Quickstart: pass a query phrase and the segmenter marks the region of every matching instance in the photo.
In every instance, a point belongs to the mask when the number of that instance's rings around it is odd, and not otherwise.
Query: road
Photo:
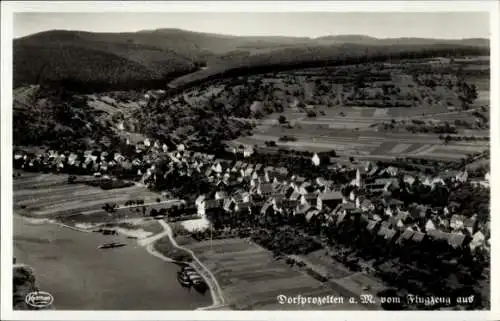
[[[158,220],[159,224],[165,229],[160,233],[145,239],[139,240],[139,245],[144,246],[149,253],[167,262],[181,263],[165,256],[156,250],[154,247],[155,242],[165,237],[168,237],[173,246],[181,250],[188,252],[192,257],[195,263],[190,264],[204,279],[210,290],[213,303],[209,306],[196,309],[199,310],[210,310],[222,308],[225,303],[221,288],[212,272],[197,258],[193,251],[178,244],[173,236],[173,232],[169,224],[162,220]]]

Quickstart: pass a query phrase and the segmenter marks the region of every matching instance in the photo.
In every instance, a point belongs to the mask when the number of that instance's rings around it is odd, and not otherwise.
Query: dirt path
[[[158,220],[159,224],[163,227],[164,231],[148,238],[142,239],[138,241],[139,245],[144,246],[150,254],[167,262],[181,263],[165,256],[155,249],[154,246],[157,241],[165,237],[168,237],[173,246],[181,250],[188,252],[193,258],[196,264],[191,263],[190,265],[202,276],[209,287],[213,302],[210,306],[199,308],[196,310],[210,310],[219,308],[224,306],[224,300],[221,289],[215,277],[212,273],[196,256],[190,249],[178,245],[173,235],[173,232],[169,224],[162,220]]]

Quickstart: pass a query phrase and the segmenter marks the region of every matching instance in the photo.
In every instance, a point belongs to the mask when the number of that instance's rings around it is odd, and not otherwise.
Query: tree
[[[317,116],[316,112],[312,111],[308,111],[307,113],[307,117],[312,118],[316,117]]]

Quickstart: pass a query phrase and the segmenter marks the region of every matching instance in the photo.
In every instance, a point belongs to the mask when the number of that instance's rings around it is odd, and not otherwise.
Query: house
[[[204,197],[203,200],[199,201],[196,205],[197,211],[197,215],[200,217],[205,217],[206,215],[206,203]]]
[[[437,221],[438,219],[438,224],[441,229],[448,229],[450,224],[449,220],[444,217],[440,216],[438,216]]]
[[[369,191],[374,194],[381,194],[384,190],[385,185],[378,184],[372,183],[370,184],[366,184],[365,188]]]
[[[236,193],[233,197],[234,202],[237,204],[247,203],[250,202],[250,193],[246,192],[238,192],[240,193]]]
[[[267,171],[264,172],[264,176],[263,180],[267,183],[268,183],[272,180],[270,180],[269,172]]]
[[[393,230],[393,229],[385,227],[386,226],[381,226],[377,234],[378,236],[382,236],[385,240],[390,241],[394,238],[397,232],[398,231]]]
[[[242,165],[242,161],[237,161],[234,165],[232,169],[235,171],[239,171],[237,170],[241,169]]]
[[[223,202],[223,208],[225,211],[230,212],[235,211],[236,203],[235,203],[233,198],[226,197]]]
[[[454,248],[458,248],[463,246],[466,240],[466,235],[465,235],[461,233],[453,232],[449,234],[448,242],[450,246],[451,246]]]
[[[308,211],[313,209],[310,204],[306,203],[305,204],[301,204],[297,205],[297,207],[295,211],[296,214],[301,214],[305,215]]]
[[[221,200],[227,198],[227,193],[224,191],[216,191],[214,196],[215,200]]]
[[[385,171],[392,176],[397,176],[398,172],[399,174],[399,169],[395,167],[391,166],[389,166]]]
[[[372,166],[372,168],[368,170],[366,175],[370,177],[375,176],[380,170],[380,169],[377,165],[373,165],[375,166]]]
[[[297,191],[292,191],[294,192],[290,195],[289,200],[294,201],[300,202],[299,201],[301,200],[302,194],[301,194]]]
[[[400,230],[404,228],[405,226],[405,225],[402,220],[396,217],[390,217],[388,220],[388,221],[390,224],[391,228],[396,229],[400,229]]]
[[[478,227],[477,216],[474,214],[473,216],[464,220],[464,227],[466,228],[470,235],[473,235],[476,231]]]
[[[327,206],[332,209],[336,207],[338,205],[342,203],[342,201],[343,197],[341,192],[339,191],[330,191],[332,192],[328,192],[319,194],[318,198],[319,198],[323,206]]]
[[[389,187],[398,182],[398,178],[392,177],[388,177],[390,178],[378,178],[372,183],[375,184],[378,186],[384,186],[384,190],[388,190],[389,188]]]
[[[319,186],[326,186],[327,183],[326,182],[324,178],[320,177],[318,177],[317,179],[316,177],[315,184],[317,184]]]
[[[440,177],[436,177],[431,181],[431,185],[430,185],[433,190],[436,186],[440,185],[438,186],[446,186],[446,185],[445,181],[441,178]]]
[[[361,174],[359,167],[356,172],[356,174],[354,182],[354,186],[359,187],[357,188],[361,188],[363,184]]]
[[[306,178],[305,178],[301,176],[297,176],[295,179],[295,182],[299,184],[300,184],[306,181]]]
[[[377,225],[378,227],[378,221],[370,220],[369,221],[366,227],[366,229],[370,232],[375,232],[376,230]]]
[[[271,202],[266,202],[262,207],[260,211],[260,214],[263,216],[270,215],[274,214],[273,205]]]
[[[406,223],[411,217],[409,212],[408,211],[404,211],[400,209],[397,210],[396,218],[404,223]]]
[[[410,240],[411,240],[415,233],[415,231],[410,228],[407,228],[402,232],[400,236],[397,240],[396,242],[397,244],[401,244]]]
[[[461,183],[465,183],[468,179],[468,173],[466,169],[464,172],[461,172],[457,174],[455,178],[456,180],[457,181]]]
[[[254,171],[253,167],[251,165],[247,167],[244,171],[244,176],[251,176]]]
[[[342,203],[338,205],[337,206],[334,210],[337,213],[344,213],[348,214],[356,210],[355,204],[354,204],[350,202],[346,203]]]
[[[352,190],[349,195],[349,200],[353,202],[355,202],[355,200],[357,196],[356,192],[354,191],[356,190]]]
[[[316,154],[318,153],[314,153],[314,154],[311,160],[313,165],[315,166],[319,166],[320,164],[320,159],[318,155]]]
[[[426,234],[419,231],[415,231],[412,237],[412,241],[416,242],[417,243],[421,243],[425,238]]]
[[[404,175],[403,180],[405,183],[411,186],[415,182],[416,178],[410,175]]]
[[[291,195],[295,192],[295,187],[291,186],[287,186],[283,192],[283,196],[284,194],[285,198],[290,199]],[[297,194],[299,194],[298,191]]]
[[[298,191],[299,191],[300,194],[305,195],[306,195],[313,191],[312,190],[310,187],[311,187],[311,183],[307,182],[303,182],[299,187]]]
[[[384,212],[385,215],[393,217],[392,216],[394,215],[394,211],[392,207],[391,206],[387,206]]]
[[[447,208],[453,213],[455,213],[460,206],[460,204],[454,201],[452,201],[448,204]]]
[[[453,170],[445,170],[445,171],[440,173],[439,176],[441,178],[446,181],[447,180],[451,180],[449,181],[454,182],[456,179],[457,175],[461,174],[460,173],[459,171]]]
[[[375,210],[375,206],[368,198],[364,198],[358,197],[356,200],[356,207],[360,209],[365,212],[367,212]]]
[[[272,166],[268,166],[264,168],[264,172],[272,172],[276,169]]]
[[[469,247],[471,250],[472,251],[476,249],[477,248],[481,248],[485,246],[485,242],[486,238],[484,234],[480,231],[477,231],[472,237],[472,239],[470,243],[469,242]]]
[[[307,222],[310,223],[311,223],[311,221],[314,217],[318,216],[320,212],[317,210],[311,210],[310,212],[309,210],[305,216]]]
[[[448,233],[438,230],[428,230],[427,233],[431,239],[438,241],[444,241],[448,242],[448,241],[450,237],[450,233]]]
[[[458,230],[464,227],[465,216],[464,218],[464,216],[455,214],[455,215],[452,216],[450,220],[450,227],[454,230]]]
[[[418,204],[420,205],[412,206],[409,211],[412,217],[416,218],[421,217],[426,217],[428,207],[424,205]]]
[[[304,199],[310,206],[320,210],[322,209],[322,203],[321,199],[318,195],[309,193],[309,194],[303,196]]]
[[[386,201],[385,200],[382,202],[389,206],[393,207],[397,209],[400,209],[404,204],[404,202],[400,200],[394,198],[390,198],[390,199]]]
[[[275,177],[282,179],[286,179],[286,176],[287,178],[289,172],[287,168],[283,167],[279,167],[274,170]]]
[[[269,201],[270,201],[273,207],[273,210],[276,212],[282,213],[283,209],[281,206],[282,204],[282,199],[280,199],[277,197],[271,197]]]
[[[208,168],[205,172],[205,176],[208,177],[212,176],[214,174],[214,170],[213,172],[212,168]]]
[[[261,183],[257,185],[257,194],[261,195],[265,197],[266,197],[270,196],[273,192],[273,185],[269,183]]]
[[[434,222],[432,221],[434,220],[428,219],[425,225],[425,230],[428,234],[430,231],[434,231],[436,230],[436,226]]]
[[[335,225],[337,225],[337,226],[343,222],[347,215],[347,213],[345,212],[341,212],[337,217],[336,222],[335,220]]]
[[[204,202],[205,204],[205,211],[216,210],[221,209],[223,204],[223,200],[206,199]]]

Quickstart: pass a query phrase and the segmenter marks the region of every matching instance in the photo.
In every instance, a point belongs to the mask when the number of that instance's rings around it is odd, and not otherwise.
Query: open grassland
[[[112,214],[104,212],[101,207],[108,203],[115,203],[122,206],[126,200],[144,200],[146,204],[155,201],[158,195],[149,191],[143,187],[135,186],[120,189],[106,190],[81,184],[68,184],[66,175],[42,174],[21,172],[21,177],[15,177],[13,181],[14,209],[20,213],[39,218],[55,218],[78,222],[105,222],[120,219],[142,217],[142,211],[122,210]]]
[[[345,298],[344,303],[317,305],[310,304],[300,305],[287,304],[283,305],[278,302],[277,296],[282,294],[290,297],[301,296],[342,296],[347,297],[345,291],[336,284],[322,283],[310,276],[301,268],[288,266],[283,260],[275,260],[271,253],[257,245],[244,239],[224,239],[192,243],[187,245],[212,272],[217,279],[222,289],[227,304],[236,309],[271,310],[295,310],[299,309],[310,310],[357,310],[366,308],[365,306],[354,304],[349,304]],[[333,277],[345,277],[353,273],[342,270]]]

